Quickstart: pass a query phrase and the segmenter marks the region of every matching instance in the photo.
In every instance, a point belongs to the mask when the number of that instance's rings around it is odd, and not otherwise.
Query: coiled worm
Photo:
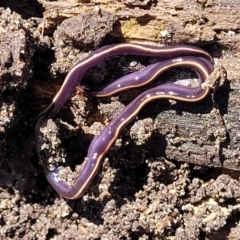
[[[78,62],[68,73],[59,91],[53,99],[50,105],[39,115],[35,130],[35,135],[38,155],[42,160],[48,181],[59,194],[65,198],[74,199],[81,197],[88,188],[97,171],[104,156],[113,144],[124,127],[135,118],[144,105],[154,100],[166,98],[188,102],[194,102],[199,101],[206,97],[209,92],[209,87],[202,87],[203,84],[213,70],[213,65],[211,56],[206,52],[198,47],[183,45],[179,45],[167,47],[158,47],[129,44],[119,44],[117,45],[109,45],[101,48],[93,52],[86,58]],[[165,83],[152,88],[142,93],[131,102],[101,131],[100,135],[94,137],[90,145],[85,163],[74,184],[70,186],[67,182],[58,178],[59,172],[58,165],[53,163],[53,169],[48,169],[48,159],[50,158],[48,150],[42,147],[46,140],[39,129],[45,127],[48,120],[54,116],[71,96],[73,91],[77,85],[83,93],[89,94],[98,97],[103,97],[112,95],[124,90],[143,86],[147,84],[164,72],[177,67],[189,67],[195,71],[199,80],[199,85],[196,87],[188,87],[173,83]],[[97,91],[94,92],[84,86],[81,81],[86,71],[91,67],[109,57],[117,55],[125,55],[127,54],[160,57],[162,61],[150,65],[139,71],[127,75],[120,78]]]

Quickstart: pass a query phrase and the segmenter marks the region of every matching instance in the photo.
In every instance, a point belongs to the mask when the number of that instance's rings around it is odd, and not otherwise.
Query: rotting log
[[[195,164],[239,170],[240,152],[239,114],[240,110],[239,64],[240,52],[240,21],[239,16],[240,6],[237,2],[224,0],[214,1],[196,1],[192,0],[184,1],[103,1],[40,1],[45,9],[44,16],[44,31],[49,31],[59,25],[63,20],[80,14],[91,13],[101,16],[103,11],[116,17],[111,34],[122,42],[132,42],[146,44],[192,44],[204,47],[212,54],[217,64],[223,66],[227,73],[227,78],[224,84],[217,89],[213,102],[210,97],[206,100],[193,106],[183,107],[184,103],[166,107],[171,111],[161,111],[155,115],[154,125],[158,124],[158,133],[163,135],[165,143],[159,142],[159,150],[165,153],[166,158],[190,162]],[[150,112],[154,109],[150,107]]]

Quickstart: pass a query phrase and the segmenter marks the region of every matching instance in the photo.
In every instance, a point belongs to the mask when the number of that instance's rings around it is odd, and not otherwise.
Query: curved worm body
[[[46,149],[42,150],[41,146],[45,143],[45,139],[40,131],[40,127],[44,127],[48,119],[58,112],[62,106],[71,96],[73,89],[79,84],[87,69],[95,65],[109,56],[128,54],[151,56],[159,56],[165,60],[152,64],[140,71],[126,75],[109,84],[97,92],[91,92],[89,89],[89,94],[100,97],[109,96],[117,93],[126,89],[138,87],[145,85],[167,70],[183,66],[191,68],[196,72],[200,82],[199,86],[191,88],[173,83],[166,83],[150,89],[142,93],[130,103],[101,131],[100,135],[94,137],[90,145],[85,163],[74,184],[71,187],[67,182],[58,179],[59,170],[57,166],[53,164],[54,168],[51,172],[47,167],[47,163],[44,165],[48,181],[59,194],[65,198],[74,199],[81,197],[88,188],[97,172],[103,157],[113,144],[125,126],[135,118],[144,105],[154,100],[166,98],[189,102],[194,102],[202,100],[209,92],[209,88],[203,89],[201,85],[206,80],[213,69],[212,60],[211,56],[204,51],[196,47],[188,46],[177,46],[160,48],[129,44],[122,44],[118,45],[112,45],[101,48],[91,54],[90,56],[76,64],[69,72],[61,88],[54,98],[48,108],[41,113],[38,119],[35,130],[37,149],[40,158],[45,162],[49,159],[49,155]],[[84,86],[80,85],[79,87],[85,93]]]

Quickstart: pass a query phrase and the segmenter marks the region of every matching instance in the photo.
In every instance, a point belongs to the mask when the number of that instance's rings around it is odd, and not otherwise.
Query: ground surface
[[[234,17],[236,15],[234,1],[223,2],[188,1],[184,5],[180,0],[171,5],[167,0],[168,22],[176,23],[174,31],[179,32],[172,35],[172,27],[168,25],[167,32],[163,32],[162,24],[165,16],[157,18],[151,17],[162,11],[162,6],[155,1],[70,1],[66,2],[50,1],[7,1],[0,1],[0,58],[0,88],[1,97],[0,120],[0,227],[0,239],[7,239],[240,239],[240,189],[239,158],[240,154],[239,115],[240,108],[239,67],[239,37],[240,25]],[[147,28],[159,31],[162,43],[193,43],[209,51],[213,56],[216,62],[221,63],[227,72],[227,79],[216,91],[214,98],[210,96],[201,103],[193,104],[178,103],[166,101],[152,103],[143,110],[136,121],[126,128],[104,159],[99,173],[83,198],[76,200],[67,200],[60,197],[52,188],[47,181],[35,150],[34,127],[36,117],[50,102],[74,62],[87,56],[89,52],[103,45],[121,42],[131,39],[156,43],[157,35],[151,30],[144,36]],[[60,130],[61,147],[66,148],[68,164],[73,168],[84,159],[89,144],[94,134],[131,100],[138,95],[141,89],[110,98],[98,100],[74,93],[73,97],[54,120]],[[115,58],[105,62],[87,72],[85,79],[93,82],[108,81],[136,69],[140,69],[156,59],[128,57]],[[180,75],[182,71],[163,76],[170,79]],[[221,13],[222,21],[216,21],[216,12]],[[75,17],[78,8],[81,15]],[[100,5],[105,11],[99,10]]]

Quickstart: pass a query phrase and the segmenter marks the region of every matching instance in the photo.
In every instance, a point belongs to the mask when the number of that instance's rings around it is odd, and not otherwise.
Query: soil
[[[239,239],[240,231],[240,137],[239,130],[240,122],[239,51],[240,23],[238,18],[238,3],[234,1],[197,1],[189,0],[184,2],[156,1],[42,1],[0,1],[0,98],[0,239],[102,239],[138,239],[142,240],[161,239],[221,239]],[[37,155],[34,136],[34,128],[37,116],[48,106],[61,85],[67,73],[78,60],[86,57],[94,50],[104,45],[122,42],[139,42],[147,44],[193,44],[201,47],[210,52],[216,64],[224,67],[227,73],[226,78],[214,92],[199,103],[183,103],[166,100],[152,103],[143,109],[136,120],[127,126],[104,158],[98,173],[87,191],[82,198],[75,200],[67,200],[58,195],[46,179],[43,166]],[[74,169],[80,169],[86,155],[88,147],[93,137],[133,99],[147,87],[119,94],[113,97],[97,99],[80,93],[77,89],[55,118],[48,120],[47,132],[56,146],[56,154],[60,162],[66,160],[62,167],[62,177],[67,177],[69,182],[73,181],[77,174]],[[158,59],[133,56],[118,56],[105,61],[87,71],[84,81],[96,84],[105,83],[131,72],[140,69]],[[193,76],[192,72],[183,73],[182,69],[164,74],[163,79],[189,78]],[[162,11],[170,16],[167,21]],[[221,16],[222,20],[216,21]]]

